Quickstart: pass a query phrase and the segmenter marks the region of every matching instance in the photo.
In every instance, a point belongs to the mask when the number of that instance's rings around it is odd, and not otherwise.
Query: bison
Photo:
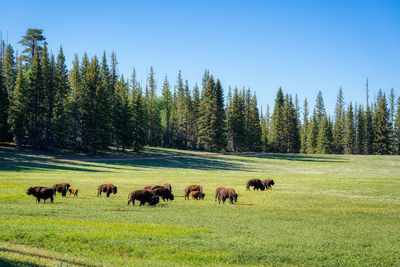
[[[171,184],[167,183],[163,184],[163,187],[167,189],[172,193],[172,188]]]
[[[193,198],[191,199],[196,199],[196,200],[200,199],[204,199],[205,195],[205,194],[199,191],[192,191],[191,190],[190,195]]]
[[[262,182],[265,188],[265,189],[269,190],[267,189],[272,189],[272,185],[276,184],[274,182],[274,180],[270,179],[264,179],[266,180],[262,180],[264,181]]]
[[[43,199],[45,203],[47,199],[50,198],[53,204],[54,190],[55,189],[51,188],[39,186],[35,186],[37,187],[29,187],[26,193],[28,195],[32,195],[36,197],[36,202],[39,203],[40,201],[40,199]]]
[[[157,185],[153,186],[146,186],[142,189],[151,190],[153,190],[157,188],[163,188],[163,186]]]
[[[223,187],[219,187],[216,189],[215,198],[215,202],[216,202],[218,197],[219,197],[220,192],[225,188]]]
[[[62,197],[66,197],[66,195],[70,186],[70,184],[68,183],[63,183],[59,184],[52,185],[54,186],[52,187],[54,190],[54,195],[56,195],[56,192],[62,193]]]
[[[187,186],[185,190],[185,200],[188,199],[189,199],[189,195],[191,191],[200,191],[202,194],[203,192],[202,186],[198,185],[189,185],[191,186]]]
[[[159,203],[159,197],[154,195],[154,194],[152,191],[144,189],[139,190],[133,191],[128,195],[128,201],[127,205],[129,205],[131,201],[133,206],[135,205],[135,200],[139,200],[140,202],[140,206],[144,205],[146,202],[150,205],[157,205],[155,204]]]
[[[250,186],[253,186],[253,190],[259,190],[259,189],[263,191],[265,190],[265,187],[260,179],[250,179],[252,180],[248,180],[246,184],[246,190],[250,190]]]
[[[71,188],[69,190],[69,196],[70,198],[72,193],[74,196],[74,197],[78,197],[78,193],[79,189],[75,189]]]
[[[174,196],[167,188],[161,187],[159,187],[152,190],[155,196],[161,197],[163,201],[167,200],[174,200]]]
[[[236,194],[234,189],[232,188],[225,188],[221,190],[218,197],[219,203],[219,205],[222,199],[223,204],[225,203],[226,199],[228,199],[229,197],[230,204],[235,204],[233,203],[238,201],[237,200],[238,194]]]
[[[116,194],[117,192],[117,187],[115,185],[111,184],[103,184],[98,187],[98,192],[97,196],[99,197],[100,196],[101,198],[101,194],[102,192],[106,193],[106,195],[108,198],[111,193]]]

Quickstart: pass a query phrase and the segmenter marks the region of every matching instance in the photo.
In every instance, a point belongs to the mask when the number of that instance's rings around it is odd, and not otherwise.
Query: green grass
[[[143,156],[172,155],[187,155],[191,157],[111,161],[106,158],[142,156],[131,152],[125,153],[113,151],[95,156],[105,160],[92,162],[82,161],[88,155],[41,153],[33,151],[15,152],[7,148],[0,148],[0,158],[5,159],[28,159],[24,162],[0,163],[0,265],[53,266],[59,264],[124,266],[197,266],[201,265],[222,266],[230,264],[236,265],[283,266],[303,265],[344,266],[400,266],[400,156],[360,156],[272,154],[259,156],[222,155],[178,150],[147,148]],[[152,207],[126,206],[128,193],[147,185],[162,184],[166,182],[172,183],[175,200]],[[59,182],[68,182],[75,188],[80,188],[79,198],[62,198],[58,195],[54,203],[36,204],[34,198],[25,194],[27,187],[35,185],[49,186]],[[218,205],[214,200],[215,187],[234,187],[239,196],[237,205]],[[276,184],[272,190],[261,192],[245,191],[246,179],[267,177],[275,180]],[[206,194],[205,201],[185,201],[183,197],[184,188],[190,184],[201,184]],[[97,186],[103,183],[112,183],[118,186],[118,194],[100,198],[96,198]],[[79,158],[75,161],[63,162],[44,160],[64,157]],[[35,159],[40,161],[28,162]]]

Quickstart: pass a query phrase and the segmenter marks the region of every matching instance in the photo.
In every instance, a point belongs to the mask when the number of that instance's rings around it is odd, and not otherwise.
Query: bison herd
[[[129,193],[127,206],[131,203],[135,206],[135,200],[139,201],[141,206],[147,203],[150,206],[156,205],[160,201],[160,197],[164,201],[174,200],[174,196],[172,193],[172,188],[171,184],[167,183],[162,186],[158,185],[152,186],[146,186],[142,189],[133,191]],[[66,197],[67,192],[69,192],[69,196],[74,195],[74,197],[78,197],[79,189],[69,188],[71,187],[69,183],[54,184],[53,187],[45,187],[39,186],[33,187],[29,187],[26,193],[35,197],[38,204],[42,198],[45,201],[50,198],[52,204],[57,192],[61,193],[62,197]],[[225,204],[225,202],[228,198],[230,205],[237,201],[238,195],[233,188],[217,187],[215,194],[215,202],[221,203]],[[271,179],[266,179],[262,181],[259,179],[252,179],[247,181],[246,186],[246,190],[250,190],[250,187],[253,187],[253,190],[264,190],[272,189],[272,186],[276,183]],[[204,200],[205,194],[201,185],[191,185],[186,187],[184,196],[188,201],[191,197],[192,200]],[[98,187],[97,197],[101,197],[101,193],[105,193],[107,197],[117,193],[117,186],[110,184],[103,184]]]

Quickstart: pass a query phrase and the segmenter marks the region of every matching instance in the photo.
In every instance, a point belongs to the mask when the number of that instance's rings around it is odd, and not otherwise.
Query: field
[[[269,154],[262,155],[218,154],[151,148],[147,148],[143,155],[116,152],[92,157],[74,154],[42,154],[31,151],[17,153],[4,146],[0,151],[0,265],[59,266],[73,265],[78,266],[106,265],[111,266],[197,266],[201,265],[220,266],[228,265],[291,266],[301,265],[336,266],[400,266],[400,156],[355,156],[321,155]],[[127,206],[127,196],[130,191],[165,182],[172,183],[175,200],[152,207]],[[78,198],[63,198],[58,194],[54,203],[36,204],[34,198],[25,194],[28,187],[35,185],[50,186],[59,182],[67,182],[81,191]],[[214,203],[215,187],[234,187],[239,195],[236,205]],[[273,178],[276,184],[271,191],[245,191],[245,182],[251,178]],[[207,197],[202,201],[184,201],[184,188],[190,184],[202,184]],[[97,186],[103,183],[112,183],[118,186],[118,194],[108,197],[96,198]],[[74,158],[76,160],[59,160],[63,157]]]

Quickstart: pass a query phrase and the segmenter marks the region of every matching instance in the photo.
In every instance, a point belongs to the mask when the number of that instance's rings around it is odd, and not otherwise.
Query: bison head
[[[275,184],[274,181],[275,180],[270,180],[269,185],[271,186]]]
[[[237,201],[238,194],[235,193],[233,196],[233,198],[234,202],[238,202]]]
[[[116,194],[117,192],[117,188],[115,185],[112,189],[113,194]]]
[[[174,195],[172,194],[170,194],[170,200],[174,200]]]
[[[30,195],[34,193],[34,188],[33,187],[29,187],[26,193],[28,195]]]
[[[159,197],[152,197],[149,203],[149,205],[157,205],[155,204],[159,203]]]

